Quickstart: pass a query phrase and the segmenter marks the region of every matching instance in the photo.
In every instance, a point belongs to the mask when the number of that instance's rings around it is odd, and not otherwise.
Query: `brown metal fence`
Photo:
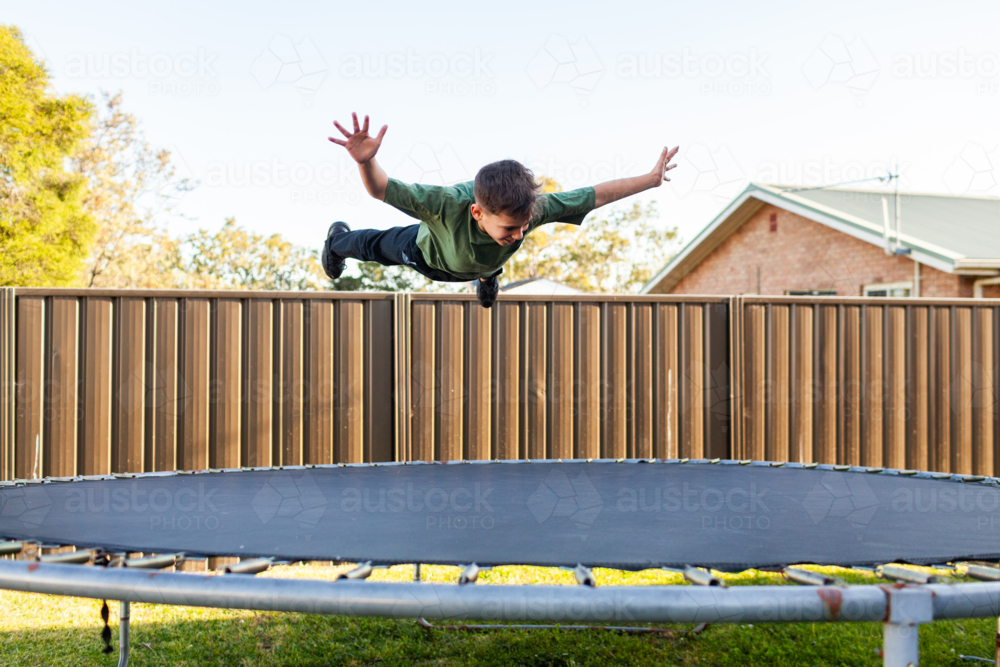
[[[569,298],[505,297],[489,312],[468,295],[357,293],[238,292],[32,289],[5,288],[0,295],[0,449],[3,478],[314,463],[481,458],[726,456],[730,441],[729,298],[580,296]]]
[[[1000,301],[967,300],[632,296],[503,297],[492,310],[482,310],[471,295],[432,294],[6,289],[0,290],[0,470],[2,478],[340,462],[508,458],[732,457],[926,469],[977,474],[1000,474]]]
[[[738,297],[733,299],[733,355],[736,396],[733,405],[733,452],[737,457],[932,470],[970,474],[994,475],[1000,473],[1000,395],[1000,301],[915,299]]]

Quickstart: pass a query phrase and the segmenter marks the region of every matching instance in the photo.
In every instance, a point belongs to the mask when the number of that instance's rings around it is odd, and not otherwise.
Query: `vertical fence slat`
[[[962,474],[973,474],[972,427],[972,350],[971,309],[963,307],[952,308],[952,361],[951,376],[952,394],[951,415],[952,437],[952,472]]]
[[[241,467],[241,405],[243,336],[242,331],[243,321],[242,313],[243,305],[239,299],[218,299],[214,304],[212,323],[212,374],[210,394],[210,466],[214,468],[226,468]]]
[[[112,413],[113,301],[108,298],[88,298],[83,300],[83,338],[81,350],[82,384],[82,405],[78,454],[78,471],[84,475],[109,474],[111,470],[112,427],[111,418]]]
[[[281,414],[281,454],[280,461],[281,465],[302,465],[303,461],[304,425],[303,421],[306,398],[304,394],[307,390],[305,381],[303,352],[304,340],[304,305],[302,300],[291,300],[282,302],[281,326],[282,328],[280,406]]]
[[[14,461],[16,422],[16,365],[15,292],[13,288],[0,288],[0,480],[8,480],[14,477]]]
[[[993,416],[996,406],[994,401],[993,350],[995,333],[993,329],[993,314],[990,308],[974,308],[973,313],[972,330],[972,393],[971,397],[972,409],[972,463],[973,473],[979,475],[992,475],[994,469]]]
[[[393,302],[386,300],[370,301],[365,325],[368,333],[363,340],[367,342],[364,351],[366,366],[364,373],[366,394],[364,405],[365,460],[376,462],[392,461],[394,450],[394,433],[395,409],[393,405],[394,375],[392,348],[394,344],[393,319]],[[488,354],[488,345],[484,354]]]
[[[273,371],[273,306],[270,300],[250,299],[244,305],[243,340],[243,373],[240,456],[240,465],[253,467],[272,465]]]
[[[905,429],[906,433],[904,445],[906,449],[905,467],[910,469],[933,470],[933,463],[928,457],[928,422],[929,384],[928,309],[923,307],[909,308],[907,330],[904,335],[909,342],[907,362]]]
[[[547,433],[546,413],[547,409],[547,385],[548,363],[547,355],[548,341],[548,316],[546,304],[528,303],[525,308],[526,314],[526,339],[525,343],[526,363],[524,416],[525,420],[525,434],[524,449],[526,457],[530,459],[541,459],[549,457],[546,439]]]
[[[334,306],[332,302],[314,300],[308,303],[305,327],[306,336],[304,361],[306,381],[305,392],[305,438],[303,456],[303,464],[333,464],[333,442],[335,389]]]
[[[744,410],[745,418],[744,436],[746,441],[746,456],[751,459],[762,460],[766,459],[766,410],[767,406],[766,363],[766,310],[764,306],[750,305],[745,309],[745,331],[744,336],[746,348],[744,355],[745,372],[744,379],[745,383],[744,394],[746,402]]]
[[[145,439],[147,386],[146,329],[147,308],[145,298],[120,298],[117,302],[116,320],[114,385],[116,392],[113,409],[112,471],[120,473],[145,471]]]
[[[790,421],[789,406],[791,397],[789,372],[790,350],[790,315],[788,306],[775,305],[770,308],[770,322],[768,340],[765,347],[768,351],[768,377],[765,393],[770,408],[768,416],[766,458],[773,461],[789,461],[789,425]]]
[[[79,355],[79,302],[77,298],[52,298],[49,320],[49,347],[47,357],[48,368],[46,375],[47,394],[46,401],[49,412],[42,440],[42,476],[69,476],[77,474],[77,430]]]
[[[633,308],[633,380],[628,390],[632,397],[633,414],[632,443],[632,457],[637,458],[650,458],[654,456],[654,435],[653,345],[653,308],[651,304],[635,304]]]
[[[147,450],[145,454],[145,467],[147,471],[168,471],[177,469],[179,400],[178,395],[178,302],[174,299],[153,299],[152,303],[150,340],[151,344],[150,357],[148,421],[147,428]]]
[[[801,305],[795,308],[792,324],[794,331],[794,345],[792,351],[792,362],[791,375],[794,380],[793,387],[792,405],[794,410],[790,433],[791,461],[810,462],[815,460],[813,445],[814,411],[813,394],[816,389],[814,365],[814,322],[813,307]]]
[[[813,401],[815,415],[813,461],[826,464],[833,464],[837,462],[838,438],[838,308],[831,306],[822,306],[814,309],[815,314],[814,319],[815,324],[814,337],[815,342],[814,371],[816,379],[816,389]]]
[[[491,365],[492,309],[485,309],[475,304],[470,304],[466,311],[464,347],[465,384],[466,390],[463,396],[465,433],[463,458],[469,460],[487,460],[491,458],[491,422],[492,418],[491,401],[492,370]]]
[[[519,423],[520,413],[520,303],[502,301],[494,306],[495,321],[494,350],[494,359],[493,366],[495,375],[494,424],[495,449],[493,456],[499,459],[520,459],[519,445],[520,437]]]
[[[209,468],[210,420],[210,394],[211,384],[210,366],[211,308],[209,299],[182,299],[179,311],[181,326],[180,334],[178,394],[181,408],[178,425],[177,466],[183,470],[201,470]]]
[[[657,408],[655,412],[657,416],[655,456],[659,458],[675,458],[679,457],[678,434],[679,414],[680,410],[678,389],[680,372],[678,356],[678,306],[657,304],[656,308],[658,317],[657,326],[656,356],[657,362]]]
[[[431,394],[434,404],[433,410],[434,426],[434,447],[433,460],[462,460],[462,445],[464,402],[463,390],[464,364],[464,305],[459,302],[442,302],[437,309],[435,327],[435,360],[430,369],[435,378],[435,392]]]
[[[935,385],[935,425],[937,438],[935,449],[935,468],[942,472],[954,472],[952,459],[951,398],[952,381],[951,372],[951,313],[949,308],[934,308],[934,333],[936,341],[934,365]]]
[[[907,345],[906,312],[904,307],[890,307],[886,310],[885,337],[884,343],[885,355],[885,376],[883,384],[885,390],[883,415],[884,423],[884,433],[882,465],[898,469],[906,467],[906,349]]]
[[[337,406],[335,460],[339,462],[359,463],[364,461],[364,399],[365,395],[364,360],[364,310],[362,301],[344,300],[339,303],[339,311],[336,353],[337,363]]]
[[[885,377],[883,343],[884,339],[884,312],[882,307],[864,307],[862,314],[863,319],[861,375],[863,379],[861,387],[862,429],[860,460],[861,465],[878,467],[883,465],[884,405],[884,384]]]
[[[992,316],[992,340],[993,344],[992,351],[992,383],[993,391],[992,402],[993,420],[992,424],[994,460],[994,470],[993,475],[997,475],[1000,467],[1000,307],[994,307],[990,309]]]
[[[838,439],[837,464],[860,465],[861,445],[862,380],[861,373],[861,345],[862,341],[861,322],[861,309],[855,306],[845,306],[840,315],[841,323],[839,335],[840,348],[839,353],[839,385],[840,421],[838,425]]]
[[[44,435],[45,377],[45,325],[47,305],[46,299],[21,297],[17,302],[16,387],[16,403],[15,464],[14,477],[23,479],[40,477],[43,472],[41,439]]]
[[[575,345],[577,352],[574,370],[574,420],[575,454],[577,458],[599,458],[601,454],[601,310],[600,304],[586,303],[577,304]]]
[[[412,410],[412,459],[418,461],[432,461],[435,457],[434,447],[435,407],[437,389],[435,368],[436,362],[435,328],[436,310],[434,302],[413,302],[412,307],[412,388],[411,392]]]
[[[729,313],[729,305],[725,303],[707,303],[704,307],[703,403],[704,407],[704,455],[708,458],[731,458],[730,450],[732,411],[732,405],[730,380],[729,339],[730,334]]]
[[[565,459],[574,457],[574,360],[576,354],[574,328],[574,308],[571,303],[553,303],[549,312],[547,351],[549,366],[547,381],[547,407],[546,420],[548,427],[546,438],[549,445],[548,454],[550,458],[560,458]]]
[[[626,305],[613,303],[604,305],[603,348],[601,391],[602,413],[604,417],[602,427],[601,457],[606,458],[621,458],[627,456],[626,447],[627,408],[626,399],[627,373],[626,338]]]

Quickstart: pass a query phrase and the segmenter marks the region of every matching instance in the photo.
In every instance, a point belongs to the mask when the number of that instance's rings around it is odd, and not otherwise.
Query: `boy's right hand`
[[[357,113],[352,113],[354,132],[349,132],[336,121],[334,123],[338,130],[346,137],[346,141],[328,136],[329,141],[345,147],[353,159],[360,164],[364,164],[374,158],[381,144],[382,139],[387,129],[387,125],[383,126],[376,137],[372,137],[368,134],[369,124],[369,117],[365,115],[363,127],[359,126]]]

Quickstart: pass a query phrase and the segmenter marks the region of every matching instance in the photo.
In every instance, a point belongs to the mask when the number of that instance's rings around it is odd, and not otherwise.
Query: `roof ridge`
[[[750,185],[779,190],[779,194],[798,194],[812,190],[818,191],[823,190],[829,191],[852,192],[871,194],[892,195],[897,193],[893,190],[879,190],[873,189],[829,187],[780,184],[750,181]],[[897,194],[903,195],[948,198],[971,200],[982,200],[1000,202],[1000,196],[962,195],[929,192],[901,191]],[[796,188],[806,188],[799,192],[791,192]]]

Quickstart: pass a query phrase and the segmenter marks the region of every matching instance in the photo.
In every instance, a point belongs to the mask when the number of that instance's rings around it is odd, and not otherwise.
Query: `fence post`
[[[15,371],[15,289],[10,287],[0,288],[0,480],[14,479],[15,398],[16,392],[14,387]]]

